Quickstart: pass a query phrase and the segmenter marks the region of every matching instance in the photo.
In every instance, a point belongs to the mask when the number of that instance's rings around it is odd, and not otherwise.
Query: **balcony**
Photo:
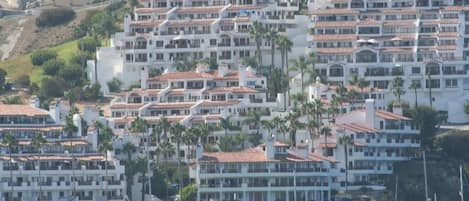
[[[230,168],[226,169],[226,168],[221,172],[226,173],[241,173],[241,169],[239,168]]]
[[[466,75],[467,73],[467,71],[463,70],[443,70],[443,75]]]
[[[250,173],[267,173],[270,171],[266,168],[249,168],[248,171]]]

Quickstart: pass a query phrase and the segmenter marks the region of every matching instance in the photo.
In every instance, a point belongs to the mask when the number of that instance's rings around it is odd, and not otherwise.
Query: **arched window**
[[[377,54],[369,50],[364,50],[362,51],[357,53],[356,56],[356,62],[361,63],[372,63],[377,62]]]
[[[329,67],[329,76],[332,77],[340,77],[344,76],[344,72],[343,67],[342,65],[338,65],[336,64]]]

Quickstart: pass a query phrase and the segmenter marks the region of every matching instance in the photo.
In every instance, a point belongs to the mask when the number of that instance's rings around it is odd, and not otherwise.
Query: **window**
[[[378,27],[359,27],[359,34],[379,34],[380,32],[380,28]]]
[[[163,53],[157,53],[156,56],[156,60],[163,60],[164,56],[163,57]]]
[[[412,67],[412,74],[420,74],[421,72],[421,68],[419,67]]]
[[[445,87],[448,88],[457,88],[458,86],[458,80],[456,79],[446,79],[445,82]]]
[[[430,83],[428,79],[426,81],[426,88],[429,88],[431,84],[431,88],[440,88],[440,80],[438,79],[432,79]]]

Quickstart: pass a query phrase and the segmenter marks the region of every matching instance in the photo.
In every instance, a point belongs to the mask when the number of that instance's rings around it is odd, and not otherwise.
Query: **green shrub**
[[[30,79],[28,75],[21,75],[21,76],[17,78],[16,83],[17,87],[26,88],[30,86]]]
[[[39,92],[41,97],[46,99],[49,98],[58,97],[62,97],[64,94],[65,87],[64,89],[65,82],[62,80],[54,78],[46,78],[42,80],[41,85]]]
[[[99,42],[96,38],[90,37],[86,37],[82,39],[81,39],[78,44],[78,49],[83,51],[90,52],[95,52],[97,47],[100,46],[100,40]]]
[[[53,51],[49,50],[39,50],[34,52],[33,52],[30,57],[31,59],[31,63],[36,66],[40,66],[41,65],[47,61],[53,59],[54,59],[57,57],[57,53]]]
[[[64,80],[66,80],[69,87],[74,87],[79,85],[82,79],[83,71],[82,67],[76,64],[71,64],[73,65],[67,65],[60,69],[58,76]]]
[[[65,61],[61,59],[51,59],[53,60],[49,60],[42,65],[43,70],[46,75],[55,76],[59,71],[59,70],[65,66]]]
[[[36,20],[36,25],[39,27],[49,27],[56,26],[62,24],[68,23],[70,21],[75,18],[75,13],[72,9],[64,8],[53,8],[49,9],[44,9]]]
[[[107,82],[108,87],[110,92],[119,92],[122,84],[122,80],[121,82],[118,78],[113,78],[111,81]]]

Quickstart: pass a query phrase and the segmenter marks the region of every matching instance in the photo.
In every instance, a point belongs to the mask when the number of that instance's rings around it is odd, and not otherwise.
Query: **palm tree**
[[[293,65],[290,70],[291,71],[300,72],[301,82],[301,92],[304,93],[304,75],[307,70],[308,70],[308,66],[309,62],[304,56],[300,56],[297,60],[293,60]]]
[[[267,39],[270,43],[271,47],[271,63],[269,71],[269,75],[271,73],[273,68],[274,68],[275,48],[275,41],[277,40],[278,34],[275,30],[271,29],[273,30],[268,31],[265,35],[266,41]]]
[[[175,151],[174,148],[174,147],[169,141],[165,141],[160,145],[160,149],[162,154],[165,161],[166,164],[167,162],[167,158],[168,160],[169,156],[173,155]]]
[[[158,123],[158,125],[161,129],[163,135],[161,136],[167,141],[169,140],[168,135],[167,135],[169,130],[171,126],[171,124],[167,118],[163,117],[162,117]]]
[[[324,137],[325,146],[325,150],[324,155],[327,156],[328,156],[328,150],[327,137],[331,135],[331,129],[329,127],[325,126],[326,127],[321,128],[321,133]]]
[[[191,127],[187,129],[186,130],[182,140],[184,144],[188,147],[188,157],[186,158],[191,158],[193,154],[192,145],[196,145],[198,143],[198,139],[200,135],[200,129],[199,129],[196,127]]]
[[[342,85],[344,84],[340,84],[336,87],[335,92],[336,92],[339,103],[340,114],[341,112],[342,114],[342,108],[344,100],[346,100],[347,88]]]
[[[39,186],[39,200],[43,199],[42,198],[42,194],[41,173],[40,158],[43,151],[43,147],[46,142],[47,142],[45,138],[44,138],[42,134],[38,133],[39,134],[34,135],[32,139],[31,145],[36,149],[39,151],[37,163],[38,167],[38,181],[37,179]]]
[[[364,90],[364,88],[368,87],[370,84],[370,82],[365,80],[365,78],[359,78],[359,81],[357,85],[360,89],[360,91],[362,99],[366,98],[365,97],[363,92]]]
[[[133,144],[129,142],[128,142],[123,145],[123,152],[126,153],[127,153],[127,161],[129,161],[129,163],[132,159],[132,153],[136,151],[136,146]]]
[[[345,191],[349,190],[348,189],[348,145],[351,145],[353,142],[352,138],[349,136],[344,136],[340,138],[339,139],[339,144],[343,145],[344,147],[345,165]],[[327,143],[326,146],[327,148]]]
[[[404,80],[400,77],[395,77],[392,82],[392,90],[394,95],[398,97],[398,101],[400,104],[401,100],[401,95],[403,95],[405,94],[405,90],[403,88]]]
[[[231,118],[231,116],[227,116],[226,118],[220,118],[220,124],[222,128],[223,128],[225,132],[225,136],[229,135],[228,134],[228,130],[232,128],[232,125],[230,120]]]
[[[310,81],[315,81],[317,76],[318,76],[315,68],[316,58],[316,56],[314,52],[310,52],[308,59],[308,64],[312,64],[311,65],[312,68],[308,68],[306,71],[307,74],[308,72],[310,79]]]
[[[131,132],[138,133],[145,133],[147,130],[148,123],[143,119],[139,117],[138,117],[132,121],[131,124]]]
[[[409,89],[413,90],[415,98],[415,108],[417,108],[418,104],[418,100],[417,89],[420,87],[419,84],[420,83],[414,82],[413,81],[409,87]]]
[[[12,153],[18,144],[18,142],[16,138],[13,134],[9,133],[5,135],[4,135],[2,140],[2,144],[6,145],[8,147],[9,153],[9,161],[10,177],[11,193],[13,197],[13,164]]]
[[[433,108],[432,105],[433,98],[432,97],[432,79],[430,71],[429,73],[428,71],[427,76],[428,83],[427,85],[429,89],[429,103],[431,108]]]
[[[250,27],[249,25],[248,31],[251,36],[252,37],[254,38],[256,45],[256,53],[258,60],[258,65],[261,66],[262,66],[262,55],[261,51],[262,39],[264,35],[265,31],[263,25],[259,21],[255,21]]]
[[[274,121],[265,120],[261,120],[261,125],[268,130],[267,136],[271,136],[271,134],[272,130],[277,126],[274,123]]]
[[[259,112],[253,111],[254,112],[249,112],[248,116],[243,122],[244,124],[249,125],[254,125],[257,130],[256,129],[256,134],[259,135],[260,133],[261,115]]]
[[[289,130],[290,139],[293,147],[296,147],[296,133],[298,129],[304,128],[304,124],[298,120],[301,115],[299,112],[292,112],[285,117],[286,123],[288,124]]]
[[[215,128],[212,126],[207,125],[209,124],[200,124],[196,126],[198,127],[196,128],[200,131],[196,134],[198,134],[198,140],[204,144],[206,143],[207,139],[207,138]]]
[[[288,37],[281,35],[280,34],[277,38],[276,42],[279,49],[281,53],[282,68],[287,76],[288,80],[287,85],[287,89],[288,95],[289,97],[290,91],[290,86],[289,88],[290,79],[288,71],[288,52],[291,52],[292,50],[293,43],[290,41]],[[284,94],[284,103],[286,109],[286,97]]]
[[[114,136],[112,129],[108,126],[104,128],[102,133],[101,133],[100,137],[99,152],[103,153],[105,156],[105,164],[104,162],[105,168],[105,182],[106,180],[108,184],[109,183],[108,178],[108,156],[107,152],[113,149],[112,142],[111,143],[113,134]],[[108,185],[106,185],[106,201],[108,200]]]
[[[176,152],[178,163],[178,167],[179,185],[179,196],[180,194],[181,196],[183,183],[182,178],[181,166],[180,151],[180,146],[183,139],[183,135],[185,131],[186,128],[182,125],[178,123],[175,124],[170,127],[170,131],[173,137],[176,144]]]

